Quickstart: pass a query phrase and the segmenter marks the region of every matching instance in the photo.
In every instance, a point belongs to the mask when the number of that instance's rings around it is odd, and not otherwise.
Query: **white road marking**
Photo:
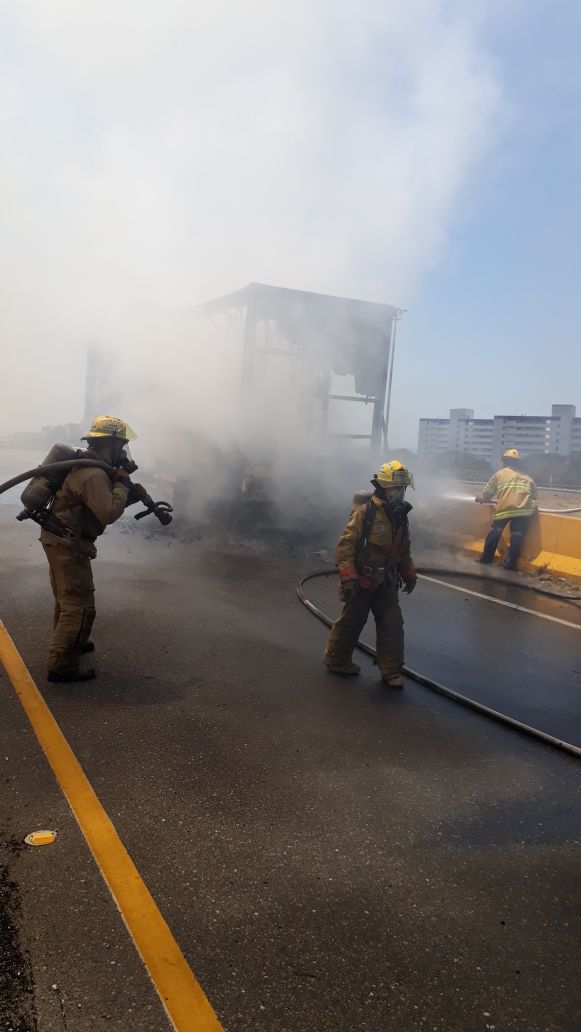
[[[467,595],[483,599],[514,610],[532,615],[539,618],[565,626],[581,632],[581,624],[574,623],[563,619],[539,612],[530,609],[510,602],[498,599],[492,596],[468,589],[434,577],[423,574],[419,574],[419,578],[441,586],[447,587]]]

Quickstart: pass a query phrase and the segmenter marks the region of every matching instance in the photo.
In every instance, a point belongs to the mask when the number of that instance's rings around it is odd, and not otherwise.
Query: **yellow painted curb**
[[[563,516],[543,513],[536,516],[523,540],[522,557],[517,566],[528,573],[544,570],[577,582],[581,581],[581,520],[570,516]],[[457,506],[449,523],[457,544],[464,550],[475,555],[481,554],[484,544],[484,538],[490,526],[489,513],[472,504],[461,503]],[[508,531],[504,531],[498,548],[502,558],[506,554]]]
[[[550,570],[551,572],[575,581],[581,581],[581,560],[575,557],[546,551],[540,551],[537,556],[526,564],[533,570],[544,569]]]
[[[519,560],[517,566],[519,570],[532,573],[546,570],[554,574],[576,582],[581,582],[581,560],[575,557],[561,555],[541,550],[534,558],[525,561]],[[465,542],[462,547],[464,551],[475,557],[481,555],[484,545],[484,539],[480,540],[470,540]]]
[[[97,863],[170,1020],[177,1032],[224,1032],[223,1027],[186,961],[140,875],[25,665],[3,623],[0,620],[0,659],[46,755],[49,763]]]

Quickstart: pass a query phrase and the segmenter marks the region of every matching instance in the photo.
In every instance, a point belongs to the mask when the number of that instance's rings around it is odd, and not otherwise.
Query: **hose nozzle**
[[[136,514],[134,518],[138,520],[142,519],[148,515],[153,513],[162,525],[166,526],[170,524],[173,518],[171,514],[174,508],[168,503],[164,501],[156,502],[149,496],[143,499],[146,509]]]

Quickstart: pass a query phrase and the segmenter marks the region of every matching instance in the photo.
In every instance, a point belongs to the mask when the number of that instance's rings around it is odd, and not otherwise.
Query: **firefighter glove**
[[[417,583],[417,576],[413,575],[404,579],[403,592],[407,594],[411,594],[415,588]]]
[[[345,602],[352,598],[358,587],[358,582],[357,578],[346,578],[341,581],[340,588],[340,601]]]

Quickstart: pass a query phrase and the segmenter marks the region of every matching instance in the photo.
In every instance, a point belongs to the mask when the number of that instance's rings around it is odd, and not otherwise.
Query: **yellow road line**
[[[0,659],[45,753],[54,773],[96,861],[166,1011],[177,1032],[224,1032],[223,1027],[186,961],[133,862],[25,665],[4,625],[0,620]]]

